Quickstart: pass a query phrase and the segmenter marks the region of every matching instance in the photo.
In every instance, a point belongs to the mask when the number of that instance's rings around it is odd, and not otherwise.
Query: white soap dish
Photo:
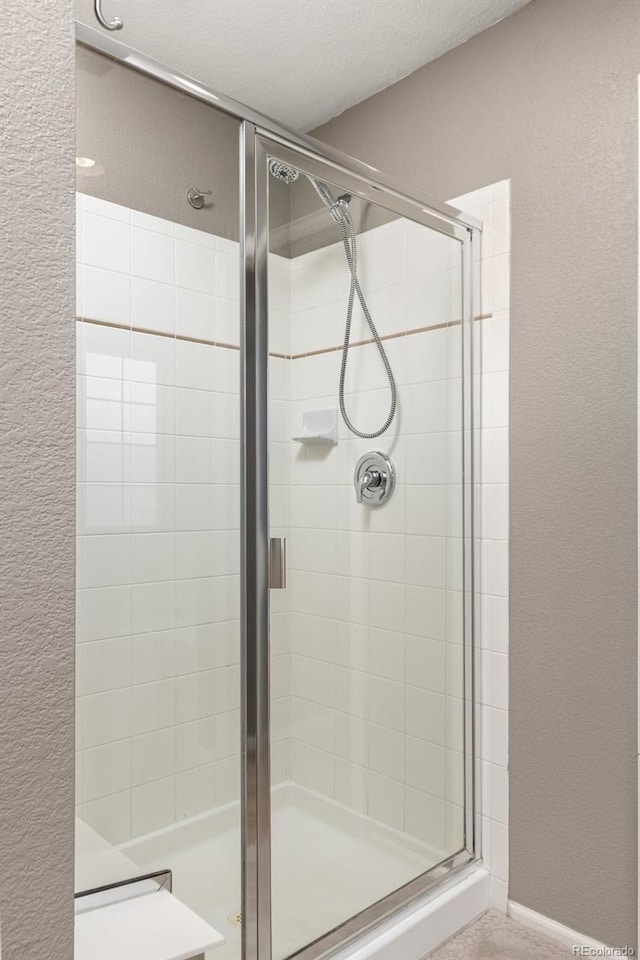
[[[336,445],[338,441],[337,416],[337,408],[303,411],[302,433],[292,437],[294,441],[305,444],[327,444]]]

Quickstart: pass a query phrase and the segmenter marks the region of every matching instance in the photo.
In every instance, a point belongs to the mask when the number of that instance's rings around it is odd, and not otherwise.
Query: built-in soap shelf
[[[336,445],[338,441],[338,427],[337,408],[304,411],[302,417],[302,434],[292,436],[294,441],[304,444],[323,444]]]

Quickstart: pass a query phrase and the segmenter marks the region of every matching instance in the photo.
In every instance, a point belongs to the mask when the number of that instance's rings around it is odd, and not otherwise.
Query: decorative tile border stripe
[[[113,321],[106,321],[93,318],[76,316],[76,322],[84,323],[149,335],[163,337],[169,339],[239,351],[239,345],[213,340],[198,338],[180,334],[175,334]],[[460,326],[463,321],[457,320],[384,335],[379,338],[384,342],[402,337]],[[269,351],[269,357],[287,360],[295,360],[342,351],[343,345],[338,345],[298,354],[288,354]],[[374,337],[366,340],[358,341],[350,343],[351,348],[375,344]],[[493,314],[489,313],[476,316],[473,320],[476,322],[493,318]]]
[[[380,336],[380,340],[384,342],[399,338],[437,330],[460,326],[462,322],[460,319],[439,324],[430,325]],[[343,344],[319,349],[303,353],[289,355],[285,358],[293,360],[341,351],[343,350]],[[370,338],[365,340],[352,342],[349,347],[357,347],[375,344],[375,338]],[[491,318],[493,314],[486,314],[475,317],[475,321],[485,320]]]
[[[238,350],[240,346],[223,342],[193,337],[186,335],[170,333],[113,321],[106,321],[93,318],[76,316],[77,322],[95,325],[137,333],[139,333],[187,342],[229,349]]]

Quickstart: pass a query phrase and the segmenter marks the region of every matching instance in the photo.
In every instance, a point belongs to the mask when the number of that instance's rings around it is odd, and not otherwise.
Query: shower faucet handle
[[[372,488],[379,487],[383,480],[384,475],[382,475],[376,470],[371,469],[366,471],[360,475],[356,488],[357,503],[362,503],[365,490],[371,490]]]
[[[378,507],[385,503],[390,497],[394,489],[396,480],[396,471],[393,463],[387,455],[379,451],[371,451],[360,458],[356,466],[354,474],[354,485],[358,504],[364,503],[372,507]]]

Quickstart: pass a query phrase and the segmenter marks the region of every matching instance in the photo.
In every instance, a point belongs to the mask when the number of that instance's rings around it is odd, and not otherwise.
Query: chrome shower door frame
[[[355,195],[459,240],[462,247],[462,284],[464,557],[465,845],[458,853],[343,923],[294,955],[296,960],[318,960],[441,885],[480,857],[479,732],[474,723],[475,689],[479,679],[474,649],[474,619],[477,615],[474,582],[474,388],[473,322],[480,303],[479,255],[481,224],[445,203],[415,199],[415,192],[385,176],[377,169],[303,134],[298,133],[117,40],[114,36],[76,21],[77,43],[240,120],[241,368],[241,440],[242,462],[241,572],[242,774],[242,866],[243,960],[272,960],[271,931],[271,852],[269,702],[269,542],[267,384],[268,350],[268,292],[267,279],[269,244],[267,160],[270,152],[313,177],[336,181]]]
[[[463,849],[291,955],[290,960],[318,960],[340,948],[449,879],[480,857],[479,747],[473,707],[478,679],[474,645],[474,500],[473,322],[479,302],[479,276],[480,226],[473,220],[461,218],[450,208],[434,208],[379,180],[355,170],[350,158],[246,120],[242,125],[241,242],[243,246],[242,292],[244,441],[243,549],[244,613],[243,652],[245,660],[243,705],[245,749],[244,788],[244,960],[272,960],[271,897],[271,804],[269,702],[269,590],[267,562],[269,535],[268,446],[268,353],[269,160],[273,157],[314,178],[338,184],[341,189],[456,239],[461,244],[462,282],[463,500],[464,600],[465,843]]]

